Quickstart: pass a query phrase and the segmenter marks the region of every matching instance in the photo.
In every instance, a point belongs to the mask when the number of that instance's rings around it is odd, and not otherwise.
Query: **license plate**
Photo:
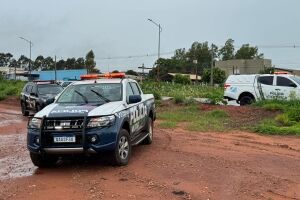
[[[54,137],[54,143],[75,143],[76,141],[76,140],[75,136],[69,137],[71,136],[63,136],[61,137]]]

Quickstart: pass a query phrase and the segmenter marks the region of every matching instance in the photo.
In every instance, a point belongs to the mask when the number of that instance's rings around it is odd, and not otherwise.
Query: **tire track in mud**
[[[27,151],[26,144],[26,136],[21,134],[15,134],[11,135],[0,135],[0,181],[4,181],[4,180],[27,176],[29,176],[33,174],[36,168],[32,164]]]

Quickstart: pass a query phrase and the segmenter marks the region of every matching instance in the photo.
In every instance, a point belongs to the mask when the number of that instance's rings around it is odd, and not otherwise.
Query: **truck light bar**
[[[274,74],[290,74],[287,72],[274,72]]]
[[[80,76],[81,80],[91,80],[103,78],[106,79],[121,78],[125,78],[125,73],[106,73],[104,74],[92,74],[82,75]]]

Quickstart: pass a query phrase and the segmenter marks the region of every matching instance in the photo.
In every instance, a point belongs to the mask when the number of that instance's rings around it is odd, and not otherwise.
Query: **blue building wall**
[[[78,69],[76,70],[57,70],[57,80],[80,80],[80,75],[88,74],[86,69]],[[32,74],[39,74],[39,80],[55,80],[55,71],[33,71]]]

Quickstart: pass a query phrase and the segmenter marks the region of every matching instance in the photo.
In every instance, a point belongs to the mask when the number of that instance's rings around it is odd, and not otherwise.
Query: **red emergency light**
[[[91,80],[104,78],[108,79],[119,78],[125,78],[125,73],[106,73],[104,74],[92,74],[82,75],[80,76],[81,80]]]

